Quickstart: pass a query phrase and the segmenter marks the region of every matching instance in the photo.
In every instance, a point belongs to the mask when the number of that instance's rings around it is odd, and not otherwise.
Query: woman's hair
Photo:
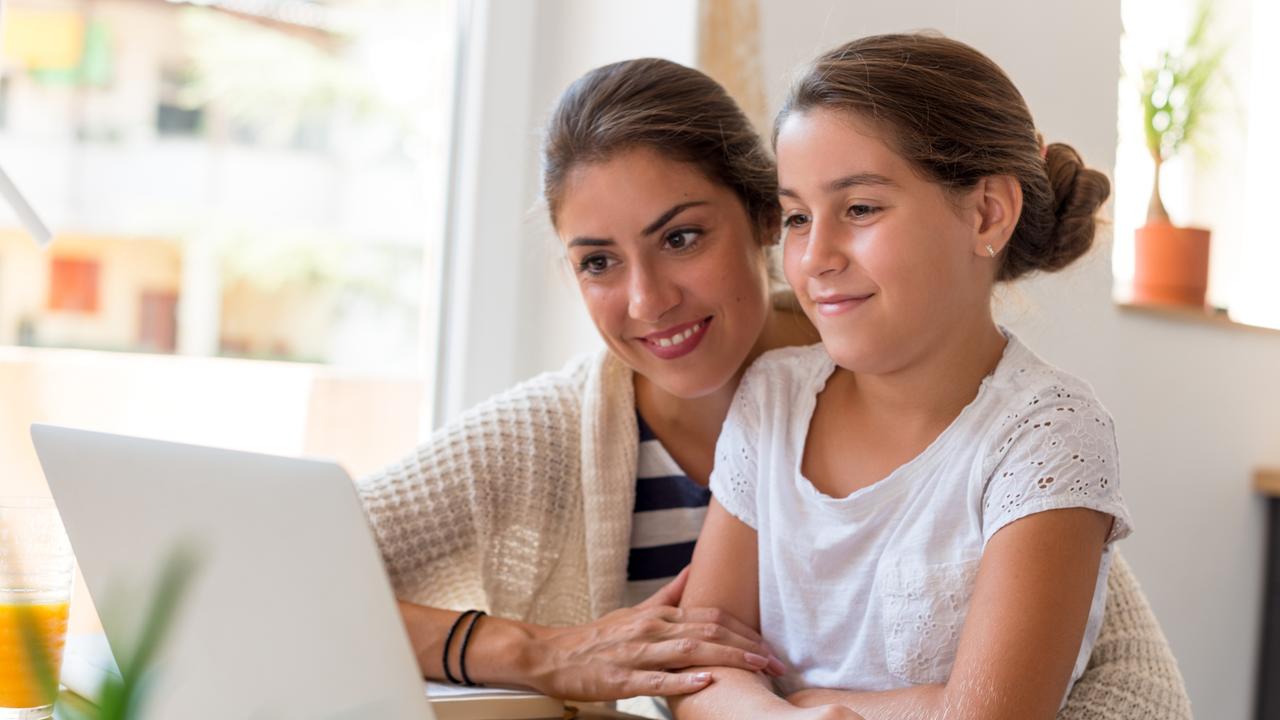
[[[741,200],[757,230],[775,232],[779,221],[776,168],[768,148],[735,102],[717,82],[698,71],[667,60],[647,58],[620,62],[593,69],[571,84],[560,97],[547,124],[542,153],[543,194],[555,225],[568,176],[581,164],[606,161],[625,151],[647,147],[663,156],[698,168],[710,180],[731,189]]]
[[[888,131],[894,148],[926,178],[956,192],[972,188],[984,176],[1007,175],[1016,178],[1022,188],[1023,204],[1020,218],[1000,260],[996,281],[1010,281],[1033,271],[1057,271],[1089,251],[1095,235],[1095,214],[1111,191],[1106,175],[1085,166],[1079,154],[1069,145],[1053,142],[1042,156],[1042,141],[1022,95],[995,62],[966,44],[937,35],[913,33],[870,36],[847,43],[817,58],[793,85],[773,127],[775,144],[779,128],[789,115],[818,107],[851,112]]]

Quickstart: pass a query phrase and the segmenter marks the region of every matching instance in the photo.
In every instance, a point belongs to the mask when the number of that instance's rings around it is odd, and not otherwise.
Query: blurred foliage
[[[148,685],[156,670],[155,663],[157,655],[172,627],[182,600],[197,570],[198,561],[195,552],[188,548],[179,548],[169,558],[162,569],[153,596],[144,616],[139,637],[130,645],[113,644],[112,649],[121,672],[120,676],[106,674],[95,705],[75,699],[58,699],[57,717],[67,720],[138,720],[145,704]],[[58,690],[58,679],[56,669],[43,644],[34,614],[27,614],[21,619],[22,635],[33,670],[45,697],[56,697]]]

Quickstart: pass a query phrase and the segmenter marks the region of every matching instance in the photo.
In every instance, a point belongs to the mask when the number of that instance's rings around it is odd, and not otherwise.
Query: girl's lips
[[[854,310],[875,295],[873,294],[855,296],[851,295],[838,295],[826,296],[814,299],[815,305],[820,315],[828,317],[836,316]]]
[[[675,326],[640,338],[642,344],[656,356],[661,359],[668,360],[684,356],[693,351],[701,342],[712,319],[712,315],[700,320]]]

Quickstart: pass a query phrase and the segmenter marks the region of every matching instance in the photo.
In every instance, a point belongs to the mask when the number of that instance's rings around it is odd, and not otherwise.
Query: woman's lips
[[[709,316],[703,319],[678,325],[641,337],[642,344],[660,359],[669,360],[684,356],[693,351],[699,344],[705,335],[712,318]]]
[[[867,294],[865,295],[831,295],[814,298],[814,302],[819,314],[828,317],[836,316],[850,311],[860,306],[875,294]]]

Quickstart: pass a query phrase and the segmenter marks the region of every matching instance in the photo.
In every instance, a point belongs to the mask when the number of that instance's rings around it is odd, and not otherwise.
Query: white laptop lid
[[[201,559],[164,648],[145,718],[315,720],[433,718],[419,673],[374,541],[349,475],[333,462],[275,457],[34,424],[32,435],[45,475],[112,646],[132,642],[160,569],[178,545],[195,546]]]

